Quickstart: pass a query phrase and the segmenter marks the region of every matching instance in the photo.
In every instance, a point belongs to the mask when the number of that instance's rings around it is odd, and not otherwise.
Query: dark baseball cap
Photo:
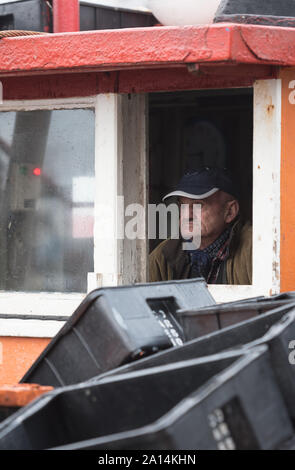
[[[238,192],[234,181],[230,173],[227,169],[205,167],[194,172],[188,172],[182,177],[175,190],[164,196],[163,201],[167,198],[173,196],[182,196],[194,199],[205,199],[220,190],[229,194],[238,199]]]

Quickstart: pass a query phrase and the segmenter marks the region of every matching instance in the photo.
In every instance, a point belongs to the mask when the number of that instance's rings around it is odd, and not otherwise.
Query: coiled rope
[[[0,31],[0,39],[8,37],[17,37],[33,35],[44,35],[49,34],[51,33],[32,31],[14,30],[2,30],[4,31]]]

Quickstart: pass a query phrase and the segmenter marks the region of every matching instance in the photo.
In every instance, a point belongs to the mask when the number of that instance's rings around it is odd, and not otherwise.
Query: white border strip
[[[31,320],[27,319],[23,320],[15,319],[0,319],[0,344],[1,342],[1,337],[11,336],[16,337],[48,338],[54,337],[59,331],[65,323],[61,321],[49,321]]]
[[[102,285],[109,284],[113,280],[112,284],[117,285],[119,271],[118,273],[120,250],[120,243],[117,236],[118,232],[118,218],[117,195],[121,193],[122,189],[122,180],[123,164],[120,152],[122,152],[121,111],[121,96],[113,93],[98,95],[96,105],[96,125],[95,134],[96,138],[95,147],[95,178],[96,182],[95,207],[94,240],[94,272],[100,274]],[[123,217],[122,212],[118,216]]]
[[[65,109],[88,108],[95,107],[96,100],[96,96],[89,96],[85,97],[76,97],[57,99],[51,99],[29,100],[4,100],[0,106],[0,112],[28,111],[33,110],[44,110]]]
[[[254,90],[254,140],[253,163],[253,285],[258,289],[264,291],[266,295],[280,293],[280,183],[281,161],[281,105],[282,83],[280,79],[255,82]]]
[[[220,303],[236,301],[258,296],[265,295],[264,290],[260,291],[252,285],[208,285],[208,289],[211,294],[217,303]]]
[[[60,293],[34,293],[12,292],[0,292],[0,314],[23,315],[31,316],[29,315],[51,316],[70,316],[81,302],[85,298],[86,294]]]

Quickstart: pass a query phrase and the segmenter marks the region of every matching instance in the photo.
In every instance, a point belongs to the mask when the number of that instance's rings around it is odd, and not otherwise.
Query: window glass
[[[1,290],[29,291],[87,292],[87,273],[93,271],[93,221],[94,199],[94,111],[90,109],[74,109],[70,110],[4,112],[0,113],[0,193],[1,197],[0,226],[0,250],[1,254],[0,273],[0,286]]]

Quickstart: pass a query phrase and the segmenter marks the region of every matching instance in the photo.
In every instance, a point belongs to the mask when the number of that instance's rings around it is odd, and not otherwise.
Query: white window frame
[[[281,79],[272,79],[268,80],[259,80],[254,83],[253,122],[254,133],[253,138],[253,248],[252,252],[253,266],[253,285],[208,285],[209,290],[217,302],[227,302],[251,297],[272,295],[280,293],[280,183],[281,161],[281,117],[282,83]]]
[[[86,293],[40,292],[33,293],[14,291],[0,291],[0,336],[53,337],[65,322],[57,319],[57,317],[69,317],[85,297]],[[44,110],[59,110],[82,109],[89,108],[95,110],[95,117],[97,109],[97,97],[94,96],[63,99],[29,100],[7,100],[2,103],[0,107],[0,112],[10,112]]]
[[[20,111],[93,108],[95,112],[95,179],[94,228],[94,273],[88,273],[87,284],[87,293],[51,293],[43,292],[33,293],[4,291],[0,292],[0,336],[53,337],[65,323],[57,317],[70,317],[88,292],[99,287],[145,281],[147,272],[147,240],[118,240],[117,234],[124,221],[124,213],[118,205],[117,194],[125,197],[125,205],[134,201],[145,207],[147,203],[147,169],[146,128],[147,110],[145,94],[122,95],[114,93],[110,93],[81,98],[42,100],[6,101],[0,107],[0,112],[9,111]],[[112,236],[107,238],[105,243],[101,236],[106,222],[104,206],[108,206],[108,229]],[[141,220],[145,230],[146,220]],[[131,185],[129,179],[133,180]]]

